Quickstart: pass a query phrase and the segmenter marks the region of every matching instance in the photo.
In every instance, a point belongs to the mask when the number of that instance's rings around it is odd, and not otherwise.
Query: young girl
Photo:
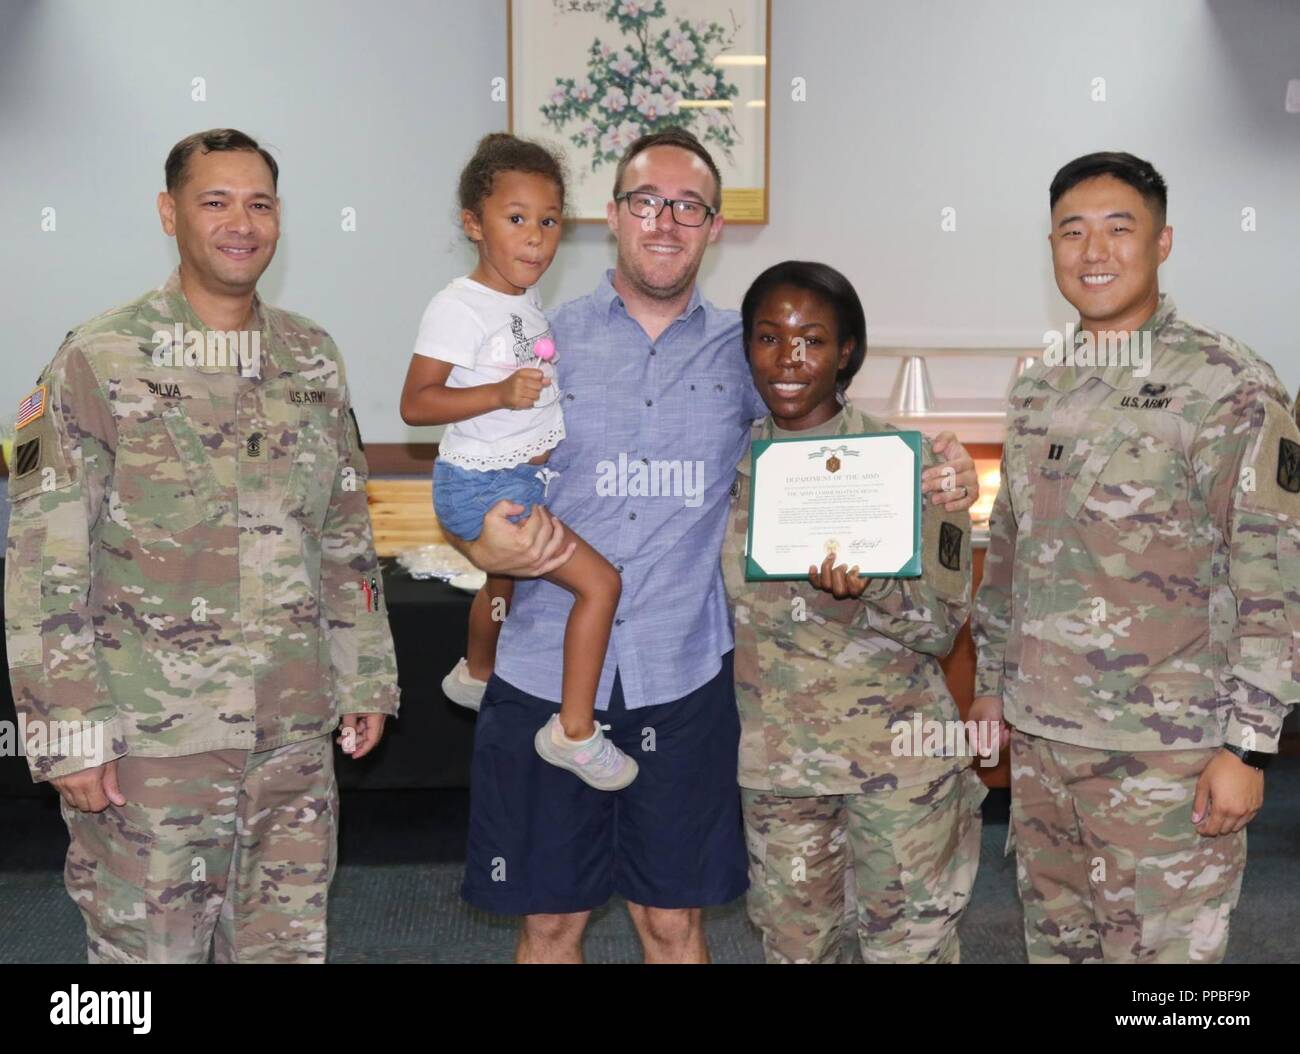
[[[552,261],[560,235],[565,189],[559,161],[541,146],[499,132],[483,138],[459,179],[462,228],[478,250],[478,266],[467,276],[456,279],[435,296],[424,313],[401,399],[402,420],[413,425],[447,424],[434,467],[434,506],[443,529],[469,542],[479,537],[485,512],[504,498],[525,506],[516,523],[544,501],[551,472],[544,464],[565,433],[554,369],[556,352],[535,286]],[[538,754],[599,789],[619,790],[636,778],[637,764],[607,739],[594,717],[595,695],[621,590],[621,579],[608,561],[578,538],[576,551],[568,563],[544,577],[575,594],[565,633],[561,709],[534,737]],[[499,626],[512,594],[512,579],[491,575],[471,607],[467,655],[443,683],[449,696],[476,709],[494,661]]]

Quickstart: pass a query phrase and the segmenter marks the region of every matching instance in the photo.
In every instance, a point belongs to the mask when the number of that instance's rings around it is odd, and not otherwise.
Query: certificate
[[[807,578],[809,566],[819,566],[830,552],[836,552],[836,565],[858,566],[860,577],[915,577],[920,575],[921,492],[920,485],[922,438],[916,430],[753,441],[749,523],[746,545],[746,577],[751,580]]]

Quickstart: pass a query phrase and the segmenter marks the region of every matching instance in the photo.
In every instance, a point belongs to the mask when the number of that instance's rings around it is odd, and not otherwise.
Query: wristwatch
[[[1270,762],[1274,755],[1259,751],[1247,750],[1237,746],[1225,743],[1222,748],[1236,756],[1247,765],[1259,770],[1265,769]]]

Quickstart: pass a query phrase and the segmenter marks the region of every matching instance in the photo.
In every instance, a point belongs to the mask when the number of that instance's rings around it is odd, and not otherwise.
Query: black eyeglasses
[[[698,227],[707,222],[710,217],[716,214],[717,210],[698,201],[686,199],[672,199],[653,194],[641,192],[623,192],[614,196],[615,202],[626,200],[630,213],[636,218],[645,219],[658,217],[666,206],[671,206],[675,222],[685,227]]]

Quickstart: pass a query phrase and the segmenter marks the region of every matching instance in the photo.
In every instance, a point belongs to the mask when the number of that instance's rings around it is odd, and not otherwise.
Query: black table
[[[340,753],[336,756],[339,786],[346,788],[452,788],[469,786],[469,769],[475,714],[447,700],[441,690],[442,679],[465,653],[468,617],[472,595],[435,580],[414,581],[390,559],[382,562],[389,618],[398,665],[401,702],[398,720],[387,722],[384,739],[368,757],[355,762]]]
[[[437,581],[414,581],[391,560],[382,560],[384,588],[398,664],[401,697],[400,718],[387,721],[382,743],[367,757],[355,762],[338,751],[336,758],[340,788],[390,789],[467,787],[475,714],[448,701],[441,692],[441,680],[464,653],[471,595]],[[23,797],[54,793],[47,785],[33,785],[25,756],[0,757],[0,795]],[[0,720],[13,722],[16,717],[7,675],[0,679]]]

